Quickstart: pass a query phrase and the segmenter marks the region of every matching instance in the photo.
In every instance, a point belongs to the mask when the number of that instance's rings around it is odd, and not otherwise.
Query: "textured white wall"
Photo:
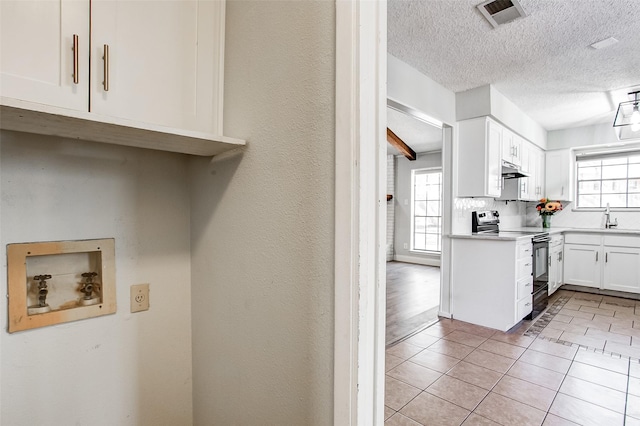
[[[492,116],[510,129],[543,149],[547,149],[547,131],[523,112],[522,110],[491,85],[486,85],[465,91],[456,93],[456,117],[458,121],[470,119],[483,116]]]
[[[242,157],[209,165],[207,159],[194,159],[192,163],[192,226],[194,425],[330,425],[333,420],[333,289],[334,141],[335,3],[322,1],[314,2],[232,1],[227,2],[225,78],[225,133],[248,139],[248,149]]]
[[[433,118],[452,125],[456,123],[456,98],[455,94],[409,65],[391,55],[387,55],[387,94],[388,98],[415,109]]]
[[[10,426],[54,425],[123,426],[189,425],[192,421],[189,207],[187,162],[185,156],[1,131],[1,258],[6,259],[6,243],[115,237],[116,249],[116,278],[117,314],[11,334],[6,333],[7,304],[0,304],[0,318],[4,319],[0,333],[2,405],[0,424]],[[136,314],[129,313],[129,285],[146,282],[151,284],[151,310]],[[6,294],[6,265],[3,261],[0,294]]]
[[[548,133],[548,150],[576,147],[581,146],[605,145],[612,144],[630,143],[628,141],[624,142],[620,142],[617,138],[615,131],[611,123],[604,123],[595,125],[578,127],[566,129],[550,131]]]

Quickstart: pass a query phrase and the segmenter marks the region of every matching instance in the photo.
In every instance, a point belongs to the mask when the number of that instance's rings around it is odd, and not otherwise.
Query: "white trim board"
[[[334,424],[353,426],[382,426],[384,422],[384,377],[385,281],[386,153],[386,2],[377,2],[338,0],[336,5],[336,151],[335,214],[335,327],[334,372]]]

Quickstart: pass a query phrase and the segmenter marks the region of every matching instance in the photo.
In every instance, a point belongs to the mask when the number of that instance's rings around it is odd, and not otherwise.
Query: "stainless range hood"
[[[529,177],[529,175],[521,170],[519,167],[513,164],[503,160],[502,165],[502,177],[505,179],[512,179],[525,177]]]

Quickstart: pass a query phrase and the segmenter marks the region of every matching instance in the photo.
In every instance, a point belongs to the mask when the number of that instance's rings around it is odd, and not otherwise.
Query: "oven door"
[[[549,242],[546,241],[533,242],[533,270],[534,292],[544,286],[548,286],[549,258]]]
[[[531,319],[536,317],[547,307],[548,299],[549,258],[549,239],[547,235],[544,237],[538,237],[533,239],[533,290],[532,294],[533,300],[533,310],[531,314]]]

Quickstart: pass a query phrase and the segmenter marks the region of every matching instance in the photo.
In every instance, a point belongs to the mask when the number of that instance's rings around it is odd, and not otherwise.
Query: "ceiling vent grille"
[[[479,4],[477,7],[482,14],[491,24],[494,28],[512,21],[518,18],[526,16],[525,12],[521,5],[515,0],[491,0]]]

